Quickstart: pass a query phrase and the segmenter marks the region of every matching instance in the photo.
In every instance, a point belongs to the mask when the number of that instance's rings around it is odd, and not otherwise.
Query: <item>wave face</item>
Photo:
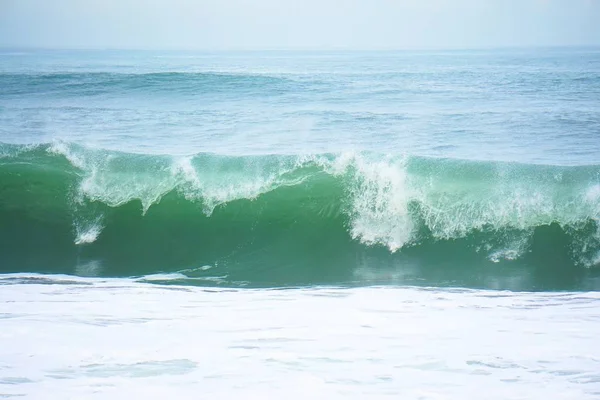
[[[355,153],[288,156],[273,155],[236,157],[208,154],[180,157],[120,153],[57,142],[38,146],[1,145],[0,158],[0,273],[36,272],[73,274],[84,276],[135,276],[152,281],[208,285],[249,286],[408,284],[500,288],[520,290],[598,289],[600,256],[600,165],[570,167],[393,156],[371,153]]]

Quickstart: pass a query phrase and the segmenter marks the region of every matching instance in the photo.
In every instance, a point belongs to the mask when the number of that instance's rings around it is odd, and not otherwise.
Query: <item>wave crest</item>
[[[399,252],[404,257],[439,243],[455,243],[460,254],[483,254],[489,262],[513,261],[539,253],[540,231],[567,247],[572,264],[593,266],[600,260],[600,166],[567,167],[424,158],[367,153],[319,154],[297,156],[272,155],[239,157],[205,154],[183,157],[119,153],[58,142],[49,145],[5,150],[0,169],[3,179],[0,212],[7,213],[17,210],[34,224],[49,218],[70,221],[71,243],[82,244],[100,253],[102,246],[121,246],[119,240],[147,240],[149,245],[168,229],[180,241],[163,250],[174,256],[196,251],[216,255],[202,260],[203,265],[213,265],[227,253],[238,254],[241,248],[260,254],[274,254],[278,247],[298,250],[312,238],[322,238],[315,249],[333,248],[335,241],[349,241],[344,246],[365,245],[372,249],[387,248],[389,257]]]

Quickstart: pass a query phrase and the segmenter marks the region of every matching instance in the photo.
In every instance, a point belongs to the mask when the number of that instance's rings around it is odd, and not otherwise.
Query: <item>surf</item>
[[[83,276],[152,277],[181,283],[274,286],[317,284],[409,283],[533,289],[544,288],[594,287],[600,258],[600,165],[559,166],[428,158],[393,154],[358,152],[320,154],[232,156],[204,153],[182,156],[124,153],[60,142],[30,146],[4,144],[0,148],[0,272],[7,273],[33,272],[71,274]]]

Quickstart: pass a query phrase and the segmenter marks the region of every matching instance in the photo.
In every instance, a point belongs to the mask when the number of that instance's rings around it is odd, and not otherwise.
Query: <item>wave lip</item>
[[[22,254],[24,248],[36,247],[71,265],[86,254],[98,261],[104,274],[129,275],[177,272],[198,265],[224,265],[253,264],[290,266],[305,263],[321,264],[345,262],[349,270],[364,264],[360,259],[376,257],[376,263],[399,264],[431,262],[430,250],[445,252],[445,258],[492,265],[502,263],[541,264],[549,245],[559,252],[564,268],[594,267],[600,261],[600,165],[570,167],[426,158],[365,153],[245,156],[240,158],[206,153],[183,157],[120,153],[59,142],[31,147],[0,145],[0,213],[6,222],[0,229],[5,240],[2,256],[13,273],[34,263],[35,257]],[[55,247],[49,248],[47,234],[54,238]],[[252,282],[252,277],[244,276],[242,280]]]

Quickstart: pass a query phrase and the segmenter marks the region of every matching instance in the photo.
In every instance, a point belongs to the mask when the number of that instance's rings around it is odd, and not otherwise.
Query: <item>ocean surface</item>
[[[223,52],[0,50],[0,396],[37,399],[130,398],[371,398],[440,399],[600,399],[600,351],[595,343],[600,334],[600,48],[534,48],[460,51],[341,52]]]

